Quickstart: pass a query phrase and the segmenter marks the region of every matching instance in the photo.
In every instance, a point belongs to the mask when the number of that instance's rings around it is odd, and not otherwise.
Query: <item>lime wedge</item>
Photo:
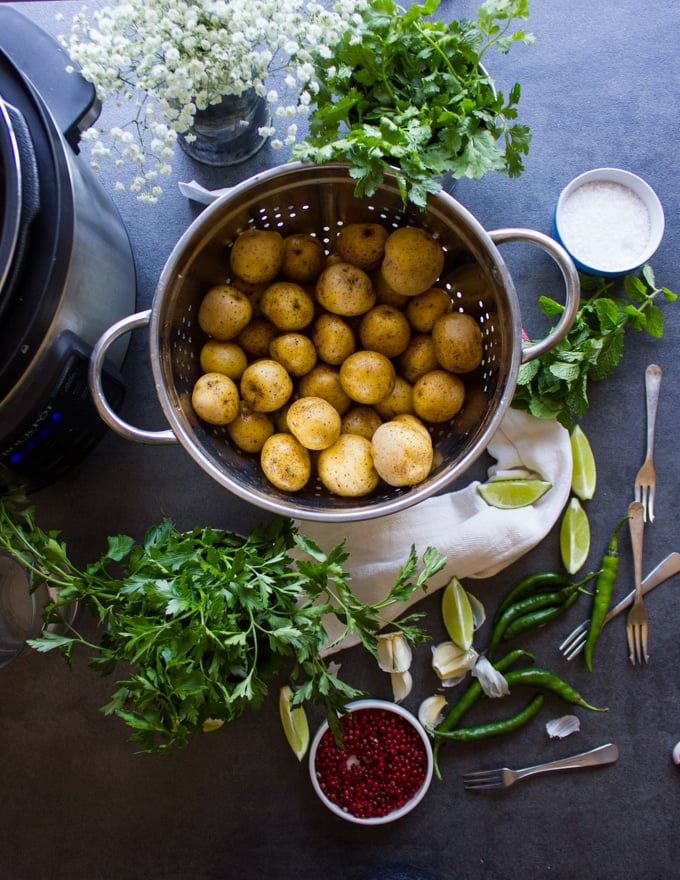
[[[587,515],[578,498],[572,497],[567,507],[560,526],[560,550],[563,563],[569,574],[574,574],[582,568],[586,561],[590,548],[590,527]]]
[[[593,498],[596,486],[596,466],[594,456],[589,442],[581,427],[577,425],[571,433],[571,445],[573,462],[572,483],[572,492],[582,500],[588,500]]]
[[[452,577],[443,592],[441,609],[443,622],[450,638],[462,651],[468,651],[472,645],[474,626],[474,618],[472,606],[467,593],[457,578]]]
[[[293,692],[290,686],[286,685],[280,688],[279,701],[279,710],[281,721],[287,741],[300,762],[306,753],[309,746],[310,737],[307,717],[304,708],[300,706],[293,707],[291,703]]]
[[[487,504],[496,508],[511,509],[524,507],[532,504],[539,500],[552,486],[551,482],[535,479],[524,479],[517,479],[497,480],[478,485],[477,491]]]

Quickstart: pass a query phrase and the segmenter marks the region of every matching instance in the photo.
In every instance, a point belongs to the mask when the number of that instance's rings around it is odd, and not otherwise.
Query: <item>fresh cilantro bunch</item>
[[[660,295],[670,302],[677,300],[677,294],[664,287],[657,287],[653,268],[646,264],[638,275],[630,274],[624,277],[622,284],[600,276],[581,275],[582,298],[572,327],[564,339],[544,355],[521,366],[512,405],[516,408],[525,410],[540,418],[554,418],[570,429],[585,413],[589,407],[588,390],[590,381],[600,381],[610,376],[623,357],[625,330],[631,328],[657,338],[663,337],[664,317],[655,301]],[[544,295],[539,301],[542,310],[547,317],[558,317],[565,307]]]
[[[62,623],[62,632],[46,630],[29,644],[42,653],[57,648],[71,665],[78,647],[90,652],[89,664],[101,674],[123,674],[103,712],[116,715],[134,730],[131,740],[148,752],[161,752],[186,744],[193,733],[237,718],[246,710],[261,707],[273,677],[288,673],[296,706],[310,701],[326,709],[330,718],[360,692],[340,679],[320,654],[328,646],[324,618],[332,614],[342,622],[345,634],[355,633],[373,655],[384,609],[425,587],[429,578],[443,567],[445,560],[431,548],[425,551],[420,569],[413,547],[388,596],[376,604],[362,604],[353,594],[345,566],[348,556],[342,543],[327,553],[295,531],[291,521],[278,518],[245,536],[204,528],[180,533],[168,519],[149,529],[141,544],[126,536],[109,537],[106,553],[80,571],[69,559],[67,548],[56,532],[43,532],[36,523],[34,511],[19,495],[0,499],[0,544],[33,571],[35,584],[45,581],[59,591],[59,599],[46,607],[46,620]],[[96,642],[66,623],[60,610],[77,601],[94,613],[99,634]],[[421,614],[411,614],[395,624],[414,645],[427,638],[416,622]]]
[[[506,54],[514,42],[532,43],[533,37],[522,30],[511,30],[514,20],[528,18],[528,0],[486,0],[479,9],[476,20],[431,20],[441,1],[433,0],[404,9],[392,0],[370,0],[330,53],[324,49],[312,54],[315,70],[316,92],[309,118],[309,137],[294,147],[293,157],[320,163],[337,160],[349,162],[357,196],[372,196],[388,171],[395,174],[403,199],[424,207],[428,193],[439,191],[441,176],[480,178],[492,170],[517,176],[523,171],[522,156],[528,152],[530,137],[528,127],[516,122],[520,85],[514,84],[505,98],[481,63],[490,46]]]

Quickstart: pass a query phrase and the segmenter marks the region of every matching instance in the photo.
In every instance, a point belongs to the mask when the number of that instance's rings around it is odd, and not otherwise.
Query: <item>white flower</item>
[[[306,114],[318,87],[310,61],[313,51],[331,54],[340,34],[355,25],[368,0],[332,0],[326,5],[318,0],[247,0],[195,0],[129,0],[97,7],[90,17],[86,7],[73,16],[70,34],[59,39],[86,79],[93,83],[101,100],[113,99],[118,107],[135,107],[135,115],[126,126],[82,136],[84,141],[97,145],[91,159],[111,158],[116,167],[130,162],[136,168],[128,188],[146,202],[155,203],[161,188],[144,184],[167,172],[178,135],[189,135],[197,111],[218,103],[226,95],[240,95],[252,88],[272,104],[280,102],[276,116],[288,120],[297,113]],[[275,72],[285,72],[286,96],[268,88],[268,78]],[[286,125],[285,144],[293,144],[298,131],[291,124]],[[283,146],[281,138],[274,138],[272,147]]]

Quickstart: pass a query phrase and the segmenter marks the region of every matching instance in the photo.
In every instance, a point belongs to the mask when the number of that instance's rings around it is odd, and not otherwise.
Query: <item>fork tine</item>
[[[494,770],[489,771],[481,771],[466,773],[463,777],[463,785],[465,789],[472,790],[487,790],[503,788],[504,784],[501,772]]]
[[[629,660],[634,666],[636,662],[635,647],[635,642],[634,629],[632,626],[628,626],[626,630],[626,634],[629,652]]]
[[[655,489],[655,485],[650,485],[648,493],[648,501],[645,507],[648,512],[649,519],[650,523],[654,521],[654,509]]]

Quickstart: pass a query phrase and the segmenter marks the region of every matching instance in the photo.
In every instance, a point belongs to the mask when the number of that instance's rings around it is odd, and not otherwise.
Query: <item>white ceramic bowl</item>
[[[364,699],[349,703],[346,708],[354,724],[366,725],[373,737],[378,723],[386,723],[389,730],[382,738],[371,742],[366,754],[362,750],[363,737],[359,740],[355,749],[350,746],[341,755],[332,733],[326,721],[321,725],[312,742],[309,754],[309,768],[312,785],[323,804],[340,818],[362,825],[377,825],[392,822],[406,815],[422,801],[432,781],[433,769],[432,747],[428,735],[416,717],[399,705],[384,700]],[[395,732],[406,736],[419,765],[412,782],[414,788],[404,803],[399,803],[400,792],[392,789],[388,772],[383,784],[376,783],[374,774],[368,770],[371,761],[381,754],[381,745]],[[367,781],[387,799],[382,806],[370,796],[366,801],[369,805],[364,816],[359,809],[353,812],[360,800],[360,789]],[[339,795],[334,797],[329,783],[334,773],[349,770],[349,776],[343,776],[351,793],[348,803],[344,803]],[[331,758],[337,759],[340,770],[330,769],[328,748]],[[389,753],[385,760],[390,763]]]
[[[664,212],[656,193],[642,178],[630,172],[615,168],[598,168],[586,172],[576,177],[562,190],[555,208],[553,233],[572,257],[578,269],[586,273],[611,277],[634,271],[648,261],[658,248],[664,232]]]

